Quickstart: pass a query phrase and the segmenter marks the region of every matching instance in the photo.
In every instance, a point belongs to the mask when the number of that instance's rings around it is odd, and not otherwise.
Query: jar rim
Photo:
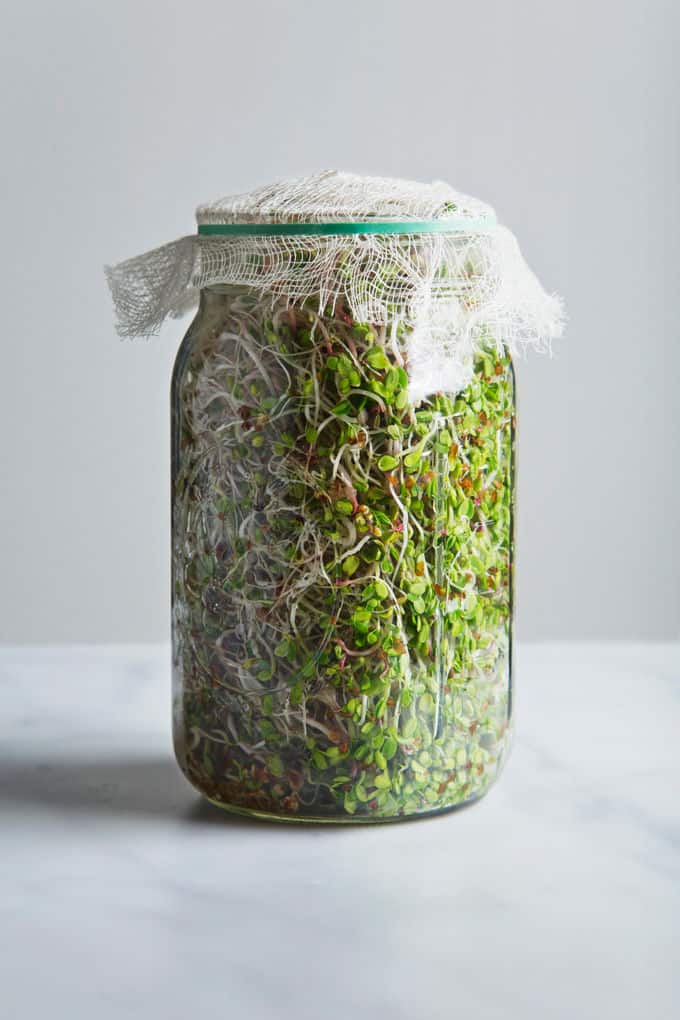
[[[475,233],[493,229],[497,224],[495,214],[491,212],[479,217],[455,217],[433,220],[376,220],[350,221],[266,223],[262,222],[232,223],[203,223],[198,225],[198,234],[202,236],[288,236],[390,234],[414,235],[440,233]]]

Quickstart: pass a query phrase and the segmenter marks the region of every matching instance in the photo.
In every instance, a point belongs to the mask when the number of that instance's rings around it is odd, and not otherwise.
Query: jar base
[[[243,818],[252,819],[260,822],[299,826],[374,826],[417,821],[456,812],[472,806],[482,800],[487,795],[488,790],[461,802],[425,811],[387,817],[355,816],[301,816],[277,814],[271,812],[225,803],[201,793],[203,801],[229,814]]]

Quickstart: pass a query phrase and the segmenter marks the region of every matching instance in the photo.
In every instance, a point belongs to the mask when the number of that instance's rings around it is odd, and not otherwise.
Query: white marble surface
[[[283,827],[237,820],[201,803],[174,765],[170,748],[168,652],[161,648],[6,649],[0,653],[0,810],[2,814],[2,868],[0,872],[0,1015],[9,1019],[222,1018],[322,1020],[369,1016],[401,1020],[551,1018],[575,1019],[670,1017],[680,1003],[680,877],[679,842],[680,650],[676,645],[525,646],[517,658],[517,731],[514,752],[499,785],[480,804],[451,815],[402,825],[348,829]]]

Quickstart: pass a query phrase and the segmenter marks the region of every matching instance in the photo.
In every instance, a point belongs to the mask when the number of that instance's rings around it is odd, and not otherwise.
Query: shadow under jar
[[[286,820],[351,823],[393,820],[447,810],[481,797],[498,775],[509,745],[511,702],[511,634],[514,473],[514,376],[510,358],[491,347],[477,355],[472,382],[458,394],[435,393],[415,406],[409,402],[407,369],[400,354],[407,329],[355,321],[342,302],[320,313],[317,300],[296,304],[240,286],[216,286],[202,290],[199,312],[181,346],[173,375],[172,511],[174,730],[177,759],[188,778],[206,797],[228,810]]]

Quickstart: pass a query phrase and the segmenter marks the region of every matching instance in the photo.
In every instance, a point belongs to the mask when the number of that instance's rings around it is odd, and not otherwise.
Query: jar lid
[[[321,310],[342,302],[356,322],[405,327],[408,336],[409,391],[413,399],[442,388],[455,392],[469,381],[473,355],[492,344],[515,353],[529,345],[544,348],[562,332],[563,312],[559,297],[545,292],[523,259],[513,234],[497,223],[493,208],[437,180],[427,183],[330,171],[277,183],[201,205],[196,212],[198,232],[106,269],[122,337],[154,334],[167,316],[179,316],[196,303],[200,289],[225,283],[253,289],[263,300],[314,301]]]
[[[437,181],[427,183],[384,177],[367,177],[331,170],[315,175],[277,183],[201,205],[196,212],[199,235],[264,236],[289,235],[396,234],[446,233],[490,230],[496,225],[496,217],[491,207],[476,199],[458,192],[445,182]]]

